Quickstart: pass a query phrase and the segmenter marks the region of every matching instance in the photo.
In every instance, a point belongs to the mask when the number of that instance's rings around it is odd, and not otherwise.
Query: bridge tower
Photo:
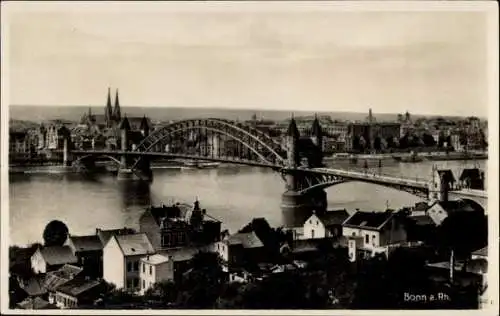
[[[150,162],[150,158],[146,156],[141,158],[137,167],[137,168],[140,173],[140,175],[141,179],[146,180],[151,180],[152,178],[152,172]],[[143,139],[149,136],[150,129],[149,125],[148,120],[145,115],[144,115],[141,121],[140,127],[140,131],[142,135]]]
[[[430,205],[438,201],[441,202],[447,202],[449,197],[450,185],[450,180],[448,175],[446,171],[442,170],[438,170],[436,166],[433,166],[432,171],[432,176],[430,181],[428,185],[429,190],[429,194],[428,199]]]
[[[301,161],[299,143],[300,135],[294,118],[292,116],[285,138],[287,154],[286,166],[284,170],[284,177],[286,181],[286,190],[282,195],[281,208],[285,226],[292,227],[301,226],[304,222],[311,214],[313,210],[321,212],[325,208],[323,200],[326,201],[326,193],[322,190],[311,192],[306,194],[301,192],[304,183],[306,183],[305,178],[305,174],[298,169]],[[322,135],[320,127],[316,132],[314,142],[319,145]]]
[[[121,151],[128,151],[129,147],[128,140],[129,133],[131,129],[129,121],[125,115],[119,126],[121,132],[120,141],[120,147]],[[128,179],[132,177],[132,170],[130,170],[128,162],[130,161],[126,155],[121,155],[120,160],[120,165],[118,171],[118,179]]]

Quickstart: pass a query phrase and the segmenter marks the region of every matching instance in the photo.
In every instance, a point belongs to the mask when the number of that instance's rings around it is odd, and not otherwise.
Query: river
[[[10,174],[9,198],[10,244],[22,245],[42,241],[42,235],[45,225],[52,220],[57,219],[67,224],[71,235],[93,234],[97,227],[107,229],[123,227],[138,228],[138,219],[146,206],[179,202],[191,203],[197,198],[210,215],[221,220],[231,232],[235,232],[256,217],[265,217],[272,226],[279,226],[283,222],[280,208],[281,196],[284,190],[284,184],[280,175],[270,170],[250,167],[236,167],[222,166],[216,169],[182,170],[154,169],[154,181],[150,184],[131,181],[119,181],[111,175],[86,176],[81,174]],[[349,182],[327,189],[329,209],[345,208],[349,211],[356,209],[371,211],[384,211],[388,203],[390,208],[398,208],[412,205],[421,200],[411,194],[371,184],[356,182]],[[430,178],[433,163],[442,168],[452,169],[457,179],[463,168],[472,167],[476,164],[485,171],[486,161],[471,162],[461,161],[443,161],[435,162],[425,161],[420,163],[388,163],[381,168],[371,167],[369,172],[373,172],[413,178]],[[347,164],[335,167],[352,168]]]

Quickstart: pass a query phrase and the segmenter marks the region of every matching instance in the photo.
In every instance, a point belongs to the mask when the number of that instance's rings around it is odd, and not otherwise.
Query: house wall
[[[74,308],[78,306],[78,301],[76,298],[61,292],[56,292],[55,297],[55,302],[57,307],[62,308]]]
[[[34,272],[37,273],[46,273],[47,267],[47,265],[41,253],[40,249],[36,249],[38,250],[32,255],[30,259],[31,261],[31,266]]]
[[[385,246],[391,244],[407,241],[407,237],[406,230],[403,225],[402,225],[396,221],[394,221],[387,223],[383,228],[381,234],[381,239],[380,246]]]
[[[327,237],[327,233],[325,227],[322,222],[316,215],[313,215],[305,221],[303,228],[304,238],[307,239],[318,239]]]
[[[114,236],[108,242],[104,248],[103,253],[103,279],[107,282],[115,284],[116,288],[123,288],[126,286],[125,279],[125,259],[121,250]]]
[[[143,255],[137,255],[135,256],[127,256],[125,259],[125,274],[126,278],[125,283],[125,289],[140,290],[140,260]]]
[[[157,250],[161,248],[161,229],[157,224],[154,218],[148,210],[141,217],[139,221],[139,232],[145,233],[153,246],[154,249]]]
[[[226,243],[222,241],[220,242],[216,242],[214,245],[214,249],[213,251],[219,254],[219,255],[224,262],[228,262],[229,260],[229,245]]]
[[[140,273],[140,292],[142,295],[150,288],[156,283],[169,280],[174,280],[174,263],[172,259],[168,261],[160,264],[154,265],[143,262],[141,262]]]
[[[375,230],[371,230],[356,228],[347,227],[343,227],[343,236],[348,237],[362,237],[361,247],[371,249],[369,248],[381,247],[381,242],[380,233]]]

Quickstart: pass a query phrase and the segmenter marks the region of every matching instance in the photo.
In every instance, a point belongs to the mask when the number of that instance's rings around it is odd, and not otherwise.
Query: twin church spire
[[[119,93],[117,88],[115,98],[114,108],[112,108],[111,95],[110,87],[109,89],[108,87],[107,104],[106,102],[105,115],[106,125],[109,127],[113,126],[113,123],[120,123],[121,121],[121,111],[119,101]]]

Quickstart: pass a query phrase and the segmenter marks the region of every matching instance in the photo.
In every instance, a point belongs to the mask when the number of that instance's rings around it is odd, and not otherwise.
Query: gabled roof
[[[88,280],[80,278],[76,279],[74,279],[61,286],[56,290],[59,292],[64,293],[71,296],[76,297],[80,295],[85,292],[86,292],[95,288],[101,284],[101,282],[96,280]]]
[[[183,248],[173,249],[165,251],[158,253],[164,256],[171,256],[174,262],[188,261],[192,259],[196,254],[200,252],[200,249],[193,247],[191,247],[187,248]]]
[[[392,212],[367,212],[357,211],[349,217],[343,224],[342,226],[359,228],[364,229],[378,230],[395,214]]]
[[[146,234],[144,233],[136,233],[138,234],[120,235],[111,237],[115,238],[124,256],[141,255],[151,254],[154,253],[154,249]]]
[[[242,245],[244,249],[245,248],[257,248],[262,247],[264,246],[262,242],[255,233],[256,232],[251,231],[253,232],[243,233],[239,233],[231,235],[227,238],[227,243],[230,245]]]
[[[318,216],[326,227],[334,225],[342,225],[343,222],[349,217],[349,213],[344,209],[340,210],[329,211],[325,213]]]
[[[89,235],[87,236],[69,236],[69,241],[74,245],[75,249],[77,252],[82,251],[93,251],[102,250],[103,246],[103,245],[100,239],[97,235]]]
[[[74,256],[69,246],[53,246],[47,247],[39,248],[41,254],[47,264],[52,265],[60,265],[70,263],[77,263],[78,260],[76,256]]]
[[[134,230],[130,228],[124,227],[125,228],[115,229],[105,230],[97,228],[96,230],[96,234],[100,240],[102,244],[103,248],[104,247],[111,237],[117,235],[132,234],[136,232]]]
[[[74,278],[84,270],[82,268],[67,264],[55,271],[49,272],[45,275],[44,286],[47,290],[52,291],[56,289],[63,284]]]

